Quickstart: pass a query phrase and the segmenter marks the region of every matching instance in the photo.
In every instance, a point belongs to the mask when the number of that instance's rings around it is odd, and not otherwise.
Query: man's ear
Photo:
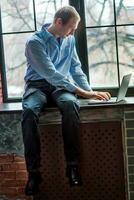
[[[55,22],[57,25],[62,25],[63,23],[62,24],[62,19],[61,18],[57,18]]]

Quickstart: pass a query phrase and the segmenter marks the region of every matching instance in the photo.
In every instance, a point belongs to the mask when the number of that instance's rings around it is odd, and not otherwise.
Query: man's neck
[[[56,39],[60,37],[60,35],[56,29],[53,25],[50,25],[47,30],[52,34],[53,34]]]

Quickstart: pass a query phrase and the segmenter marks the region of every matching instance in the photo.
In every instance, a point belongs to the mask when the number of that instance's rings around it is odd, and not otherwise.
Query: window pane
[[[114,1],[116,2],[116,10],[117,24],[130,24],[134,23],[134,1],[132,0],[123,0],[125,1],[119,0]]]
[[[26,61],[24,53],[25,45],[27,38],[31,35],[29,34],[13,34],[11,35],[5,35],[3,36],[4,44],[5,63],[6,71],[7,85],[8,93],[8,97],[18,97],[22,96],[24,85],[24,81],[23,76],[24,78],[24,73],[26,66]]]
[[[87,29],[87,34],[88,50],[89,70],[90,82],[92,87],[109,87],[118,86],[117,70],[116,59],[115,37],[114,28],[108,27],[106,28],[95,28]]]
[[[120,26],[122,27],[118,27],[118,44],[119,58],[120,66],[120,70],[121,78],[124,74],[128,73],[132,73],[133,74],[131,80],[130,85],[133,85],[134,87],[134,26]]]
[[[96,0],[85,0],[85,12],[86,22],[86,26],[94,26],[107,25],[114,24],[114,17],[113,4],[113,0],[98,0],[100,1]]]
[[[3,32],[13,32],[26,31],[30,31],[35,29],[34,26],[33,12],[31,12],[33,9],[33,5],[31,0],[27,1],[28,0],[2,0],[1,10],[2,12],[2,26]]]
[[[59,0],[55,1],[45,0],[35,0],[36,10],[37,27],[39,29],[44,23],[48,23],[52,22],[53,18],[54,15],[56,10],[57,10],[61,7],[69,4],[69,0]]]

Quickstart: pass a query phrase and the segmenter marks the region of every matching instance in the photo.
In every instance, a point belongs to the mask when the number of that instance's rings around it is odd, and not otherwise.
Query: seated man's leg
[[[64,143],[64,150],[66,158],[67,166],[67,172],[70,166],[78,166],[79,158],[79,123],[80,125],[79,118],[79,103],[75,95],[64,90],[63,90],[52,93],[52,96],[61,112],[62,116],[62,131]],[[75,185],[75,181],[74,184],[71,179],[71,183]],[[77,179],[76,183],[78,181]],[[68,174],[68,172],[66,173]]]
[[[40,172],[39,174],[40,160],[40,140],[38,130],[38,126],[39,116],[42,109],[45,105],[47,101],[46,95],[42,92],[40,90],[36,90],[30,94],[26,95],[24,94],[22,102],[23,109],[22,118],[22,129],[24,145],[24,149],[26,164],[27,170],[29,173],[29,179],[27,183],[25,192],[27,195],[31,195],[38,190],[37,185],[34,184],[34,181],[30,181],[34,178],[36,181],[36,182],[40,182],[41,181]]]

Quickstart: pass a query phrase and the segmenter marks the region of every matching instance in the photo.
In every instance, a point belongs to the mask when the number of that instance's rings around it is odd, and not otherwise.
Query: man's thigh
[[[32,88],[28,88],[25,92],[22,99],[22,105],[23,109],[31,109],[34,113],[38,115],[45,106],[46,106],[47,102],[47,98],[46,94],[39,90],[40,89]]]
[[[52,97],[53,99],[56,103],[59,108],[65,103],[67,102],[71,102],[78,106],[79,109],[79,100],[78,100],[76,95],[72,93],[65,90],[59,90],[61,91],[57,91],[53,93],[52,92]]]

